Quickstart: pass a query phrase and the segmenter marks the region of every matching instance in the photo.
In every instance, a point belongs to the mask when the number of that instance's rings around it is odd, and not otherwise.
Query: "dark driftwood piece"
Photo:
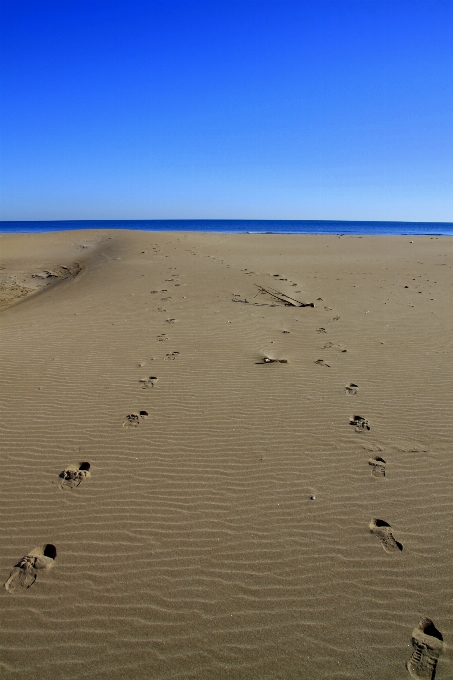
[[[263,357],[262,361],[256,362],[258,364],[280,363],[288,363],[288,360],[286,359],[275,359],[267,357]]]
[[[304,303],[297,300],[279,291],[272,288],[265,288],[261,285],[255,284],[258,289],[258,294],[267,294],[276,300],[282,302],[285,306],[304,307],[315,307],[314,303]]]

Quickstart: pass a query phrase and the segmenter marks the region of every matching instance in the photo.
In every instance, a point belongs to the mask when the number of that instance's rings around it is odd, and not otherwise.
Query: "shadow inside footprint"
[[[127,415],[125,420],[123,423],[123,427],[135,427],[139,425],[142,419],[148,417],[148,412],[143,410],[138,413],[132,413]]]
[[[358,391],[358,385],[353,383],[349,383],[349,384],[345,386],[345,392],[350,395],[356,395]]]
[[[326,363],[323,359],[319,359],[314,362],[315,364],[327,367],[330,367],[330,365]]]
[[[5,584],[5,589],[11,593],[20,589],[25,590],[33,585],[37,577],[37,570],[47,570],[52,567],[57,554],[56,547],[52,544],[45,544],[32,550],[25,556],[18,561]]]
[[[388,553],[398,552],[403,550],[403,545],[394,538],[391,525],[383,520],[374,518],[369,525],[370,532],[374,534],[379,539],[384,550]]]
[[[370,428],[369,421],[359,415],[353,415],[350,419],[350,425],[355,426],[355,430],[358,432],[363,432],[361,431],[368,430],[369,432]]]
[[[372,476],[377,477],[385,477],[386,471],[386,461],[381,457],[377,456],[370,459],[368,464],[371,466],[371,470]]]
[[[60,484],[61,488],[68,489],[79,486],[83,479],[90,476],[90,462],[82,462],[77,464],[69,466],[60,473],[59,477],[61,481]]]
[[[406,665],[407,669],[412,677],[418,680],[434,680],[436,672],[437,661],[443,648],[443,636],[435,626],[432,620],[428,618],[423,618],[412,633],[412,642],[413,650],[411,658]]]

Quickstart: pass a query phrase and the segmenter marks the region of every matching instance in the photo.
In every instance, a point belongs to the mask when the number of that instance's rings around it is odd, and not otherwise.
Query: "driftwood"
[[[262,361],[256,362],[258,364],[281,363],[288,363],[288,360],[286,359],[275,359],[271,358],[264,356],[266,357],[263,357]]]
[[[279,291],[272,288],[266,288],[260,285],[256,284],[258,290],[258,294],[266,294],[270,295],[273,299],[282,302],[285,306],[304,307],[315,307],[314,303],[305,303],[297,300]]]

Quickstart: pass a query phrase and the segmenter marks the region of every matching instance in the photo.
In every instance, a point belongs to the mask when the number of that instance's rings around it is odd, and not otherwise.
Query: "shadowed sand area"
[[[109,679],[280,680],[394,680],[430,672],[439,680],[453,678],[451,593],[453,410],[452,238],[241,235],[110,231],[78,231],[32,235],[2,235],[1,388],[2,417],[0,562],[3,584],[31,546],[53,545],[58,551],[55,567],[36,579],[26,571],[20,595],[3,588],[2,678],[31,677],[35,680]],[[413,638],[414,627],[424,619],[434,621],[443,645],[425,644],[425,628]],[[315,307],[284,304],[288,298]],[[262,289],[280,292],[281,298],[262,293]],[[405,548],[393,551],[393,540]]]

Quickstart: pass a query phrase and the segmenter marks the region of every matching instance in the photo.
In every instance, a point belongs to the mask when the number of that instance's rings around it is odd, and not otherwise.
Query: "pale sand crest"
[[[261,680],[402,679],[430,667],[437,680],[453,678],[451,592],[452,492],[453,285],[451,238],[292,236],[100,231],[0,236],[5,306],[1,313],[1,383],[0,568],[5,584],[16,566],[15,592],[3,588],[1,678],[30,677],[34,680],[117,679]],[[37,569],[45,552],[17,557],[46,541],[59,551],[53,570]],[[421,617],[429,617],[443,634],[442,652],[423,623],[410,645],[412,626]],[[301,307],[284,300],[316,305]]]

